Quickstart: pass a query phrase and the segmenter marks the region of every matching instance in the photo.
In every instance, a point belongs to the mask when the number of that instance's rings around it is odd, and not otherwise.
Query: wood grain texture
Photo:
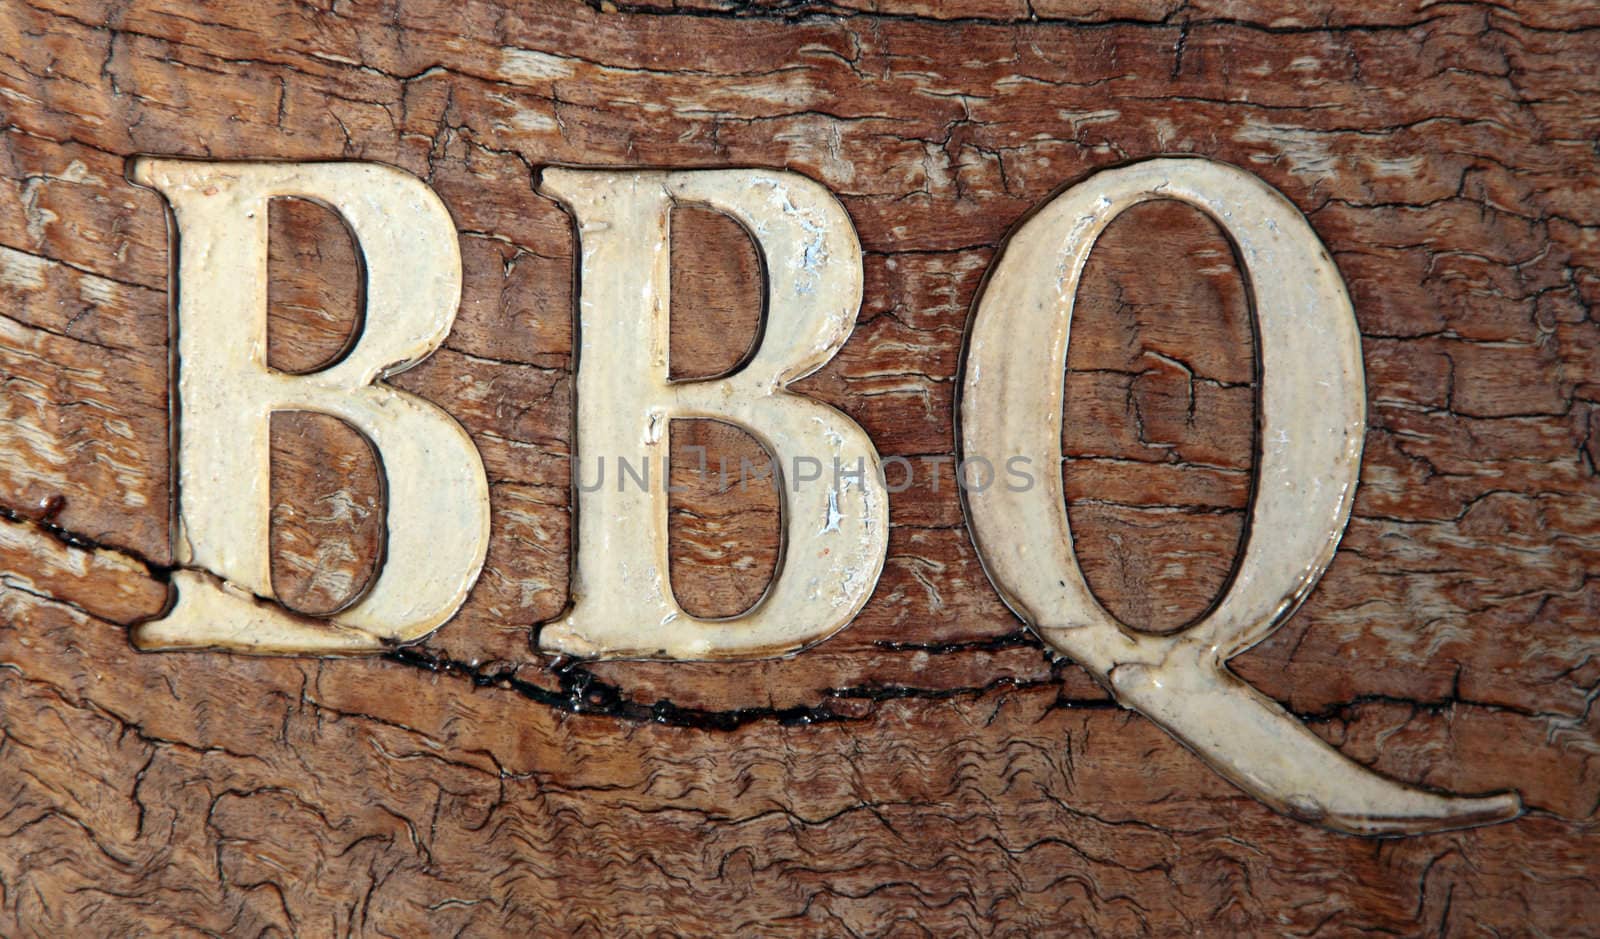
[[[0,1],[0,891],[0,935],[534,935],[1585,934],[1600,885],[1600,589],[1600,319],[1600,15],[1589,5],[963,0],[950,3],[253,3]],[[1176,152],[1204,155],[1258,172],[1306,213],[1346,276],[1364,339],[1370,427],[1353,520],[1328,574],[1299,614],[1234,668],[1352,757],[1396,777],[1463,792],[1521,788],[1529,815],[1495,828],[1382,842],[1340,837],[1277,816],[1227,785],[1141,716],[1118,709],[1076,665],[1049,658],[987,585],[961,520],[950,457],[953,398],[967,311],[1007,231],[1050,193],[1106,165]],[[460,615],[422,645],[374,660],[328,661],[133,652],[125,626],[162,610],[170,568],[168,229],[161,199],[122,178],[134,154],[386,161],[427,179],[455,215],[466,273],[462,311],[445,348],[396,382],[444,407],[472,432],[492,479],[494,538],[483,577]],[[742,664],[581,663],[534,654],[532,634],[567,603],[571,484],[573,236],[567,215],[532,190],[544,164],[790,167],[839,194],[866,248],[866,301],[839,358],[798,387],[846,412],[918,472],[891,504],[891,552],[877,593],[854,624],[804,655]],[[1068,363],[1065,478],[1080,554],[1097,595],[1131,626],[1172,629],[1204,610],[1225,582],[1248,500],[1254,379],[1245,289],[1224,237],[1193,210],[1158,203],[1114,223],[1091,259]],[[274,580],[290,606],[329,610],[359,591],[382,528],[370,453],[337,422],[285,415],[274,422]],[[714,215],[675,213],[673,374],[710,375],[736,362],[756,329],[755,254],[739,229]],[[349,237],[324,210],[287,202],[274,214],[272,356],[289,368],[311,367],[338,351],[359,309]],[[735,613],[759,596],[775,560],[776,502],[758,488],[728,491],[688,481],[673,503],[674,591],[695,613]],[[673,451],[760,455],[743,433],[700,420],[673,425]]]

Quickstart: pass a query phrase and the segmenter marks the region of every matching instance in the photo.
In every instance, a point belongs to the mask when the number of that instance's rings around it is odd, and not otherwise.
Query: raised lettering
[[[385,384],[383,380],[418,363],[444,342],[459,303],[461,266],[454,225],[442,202],[423,182],[399,170],[371,163],[226,163],[140,158],[130,170],[131,180],[158,190],[170,204],[178,232],[175,418],[177,494],[175,604],[166,615],[135,628],[132,641],[143,650],[219,648],[255,653],[371,653],[426,636],[457,611],[482,568],[489,540],[488,484],[479,454],[461,425],[435,405]],[[326,620],[300,616],[273,602],[269,554],[270,413],[280,410],[314,411],[341,419],[365,435],[379,456],[386,489],[387,521],[384,559],[364,597]],[[266,365],[268,202],[274,197],[317,199],[344,218],[364,259],[366,308],[362,333],[344,359],[305,376],[281,373]]]
[[[762,170],[651,172],[548,169],[540,190],[563,202],[576,219],[582,256],[578,321],[576,468],[598,459],[661,466],[672,418],[709,418],[734,423],[757,437],[791,478],[781,488],[784,547],[768,594],[749,611],[727,620],[702,620],[685,613],[672,595],[668,572],[668,502],[664,486],[608,485],[578,491],[572,607],[561,619],[542,626],[540,647],[578,654],[689,659],[755,657],[791,652],[841,629],[865,603],[880,575],[888,540],[887,497],[881,488],[820,467],[877,467],[877,451],[863,430],[843,413],[786,389],[830,360],[850,334],[861,299],[863,277],[859,244],[843,207],[821,185],[792,173]],[[768,279],[765,330],[748,364],[721,378],[676,382],[668,380],[669,212],[676,203],[704,206],[731,215],[749,231],[762,255]]]
[[[971,328],[958,420],[962,456],[1003,462],[1020,454],[1037,467],[1060,467],[1063,382],[1071,319],[1081,273],[1098,236],[1120,212],[1143,201],[1166,198],[1186,202],[1213,217],[1233,239],[1252,286],[1261,369],[1257,477],[1247,540],[1232,584],[1217,606],[1199,622],[1178,634],[1158,636],[1129,630],[1097,603],[1076,560],[1059,471],[1043,472],[1038,487],[969,489],[962,494],[970,528],[990,577],[1007,602],[1048,644],[1093,671],[1123,703],[1150,717],[1241,788],[1280,811],[1350,833],[1375,834],[1435,830],[1507,819],[1520,811],[1515,794],[1464,799],[1428,792],[1386,779],[1339,754],[1271,700],[1230,673],[1224,662],[1272,633],[1306,597],[1327,567],[1348,520],[1361,461],[1365,403],[1360,337],[1340,273],[1308,223],[1293,205],[1256,177],[1233,167],[1198,159],[1158,159],[1103,172],[1053,199],[1011,237],[985,289]]]

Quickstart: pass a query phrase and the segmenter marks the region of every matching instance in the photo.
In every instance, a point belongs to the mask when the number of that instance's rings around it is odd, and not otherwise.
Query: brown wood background
[[[0,935],[703,935],[1416,934],[1575,935],[1590,931],[1600,887],[1600,587],[1600,105],[1600,13],[1592,5],[1118,0],[572,5],[423,0],[228,3],[0,0]],[[1339,836],[1277,816],[1229,786],[1144,718],[1115,707],[1078,667],[1050,657],[1001,605],[971,553],[949,471],[893,498],[890,557],[876,595],[853,626],[789,659],[730,665],[560,662],[530,651],[533,629],[564,606],[568,567],[572,236],[566,216],[532,190],[543,164],[789,167],[826,183],[847,205],[866,249],[867,299],[850,344],[804,388],[858,419],[885,455],[949,455],[960,337],[980,279],[1010,226],[1053,191],[1105,165],[1161,153],[1198,153],[1258,172],[1306,212],[1346,275],[1364,337],[1370,427],[1354,519],[1328,575],[1300,613],[1235,668],[1349,755],[1398,778],[1465,792],[1520,788],[1529,814],[1499,827],[1384,842]],[[425,643],[384,658],[330,661],[133,652],[124,627],[163,608],[169,552],[167,229],[161,199],[122,178],[133,154],[388,161],[426,178],[455,214],[467,273],[462,311],[446,348],[397,381],[454,413],[473,433],[493,480],[494,540],[485,574],[462,614]],[[1253,364],[1243,286],[1225,239],[1192,209],[1153,203],[1119,219],[1094,254],[1069,362],[1066,479],[1081,553],[1098,596],[1130,625],[1171,629],[1204,610],[1226,578],[1240,535],[1251,462]],[[382,516],[371,453],[337,421],[284,414],[274,420],[276,582],[286,603],[307,612],[337,608],[369,571]],[[273,363],[312,368],[343,345],[355,314],[352,245],[324,209],[286,201],[273,213]],[[758,268],[748,240],[726,219],[680,209],[674,255],[674,372],[706,375],[736,360],[753,334]],[[719,493],[688,478],[674,509],[674,589],[694,613],[734,613],[758,597],[772,565],[776,506],[757,492]],[[742,432],[693,421],[673,425],[674,443],[759,455]]]

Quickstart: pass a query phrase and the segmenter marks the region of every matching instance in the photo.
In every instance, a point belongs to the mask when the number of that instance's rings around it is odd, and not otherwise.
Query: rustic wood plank
[[[1585,4],[1122,3],[688,4],[130,4],[28,0],[0,5],[0,348],[0,933],[77,934],[1014,934],[1230,932],[1583,933],[1596,889],[1600,660],[1600,490],[1595,485],[1600,392],[1600,114],[1600,14]],[[1027,634],[990,588],[964,531],[948,458],[963,327],[985,271],[1014,223],[1053,191],[1101,167],[1156,153],[1197,153],[1256,171],[1305,211],[1347,278],[1364,339],[1370,426],[1354,518],[1329,573],[1302,611],[1235,669],[1353,757],[1399,778],[1464,792],[1520,787],[1530,815],[1492,828],[1373,844],[1288,821],[1246,798]],[[125,625],[161,611],[169,565],[168,226],[160,198],[122,178],[134,153],[388,161],[426,178],[455,215],[466,274],[462,311],[445,349],[396,382],[442,405],[471,431],[491,476],[495,531],[484,576],[460,616],[420,646],[379,660],[317,661],[133,652]],[[542,165],[788,166],[839,193],[866,248],[866,303],[842,355],[799,387],[858,419],[882,451],[918,463],[914,486],[891,500],[891,553],[875,597],[852,626],[806,654],[741,664],[558,661],[531,651],[533,631],[567,604],[571,483],[573,235],[567,215],[532,191]],[[1171,629],[1203,611],[1227,579],[1249,486],[1253,370],[1242,278],[1217,230],[1187,209],[1155,204],[1128,213],[1094,251],[1069,361],[1065,475],[1079,550],[1097,595],[1129,624]],[[281,416],[274,424],[276,584],[291,607],[329,610],[353,595],[376,552],[378,495],[360,438],[324,419]],[[696,613],[735,613],[758,597],[775,563],[776,501],[683,478],[673,513],[674,591]],[[737,226],[703,212],[675,216],[673,370],[710,375],[738,360],[754,330],[753,251]],[[325,211],[289,202],[274,213],[274,361],[308,368],[339,348],[354,312],[351,245]],[[674,449],[757,456],[747,435],[699,420],[674,425]]]

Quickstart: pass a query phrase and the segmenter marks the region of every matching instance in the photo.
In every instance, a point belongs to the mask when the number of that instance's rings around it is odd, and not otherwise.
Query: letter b
[[[581,253],[577,378],[577,465],[598,458],[660,467],[672,418],[708,418],[736,424],[759,438],[779,467],[877,466],[877,451],[857,423],[825,404],[788,392],[786,386],[816,370],[838,351],[854,326],[863,281],[859,243],[844,208],[821,186],[796,174],[761,170],[660,172],[548,169],[540,191],[562,201],[577,221]],[[687,615],[672,596],[668,571],[668,502],[664,487],[605,486],[577,493],[576,550],[571,609],[540,632],[541,647],[583,655],[624,655],[688,659],[779,655],[823,638],[849,622],[875,587],[888,546],[887,502],[884,492],[846,474],[828,481],[820,469],[782,486],[784,551],[770,590],[754,609],[728,620],[704,620]],[[670,210],[682,203],[703,205],[730,215],[752,233],[767,270],[767,323],[761,343],[745,366],[721,378],[677,382],[668,380]]]
[[[171,206],[178,234],[175,413],[177,499],[175,605],[165,616],[136,627],[132,641],[142,649],[216,648],[277,654],[374,652],[423,637],[458,611],[485,561],[489,533],[488,485],[480,456],[462,426],[438,408],[383,381],[419,362],[444,342],[461,296],[461,264],[454,225],[441,201],[422,181],[395,168],[369,163],[232,163],[143,158],[134,162],[129,178],[159,191]],[[281,410],[311,411],[338,417],[366,436],[379,457],[385,485],[387,517],[383,562],[363,598],[322,622],[255,599],[273,597],[269,555],[270,413]],[[275,196],[317,200],[342,216],[364,261],[366,310],[361,335],[345,357],[325,369],[301,376],[279,372],[266,365],[268,206]]]

